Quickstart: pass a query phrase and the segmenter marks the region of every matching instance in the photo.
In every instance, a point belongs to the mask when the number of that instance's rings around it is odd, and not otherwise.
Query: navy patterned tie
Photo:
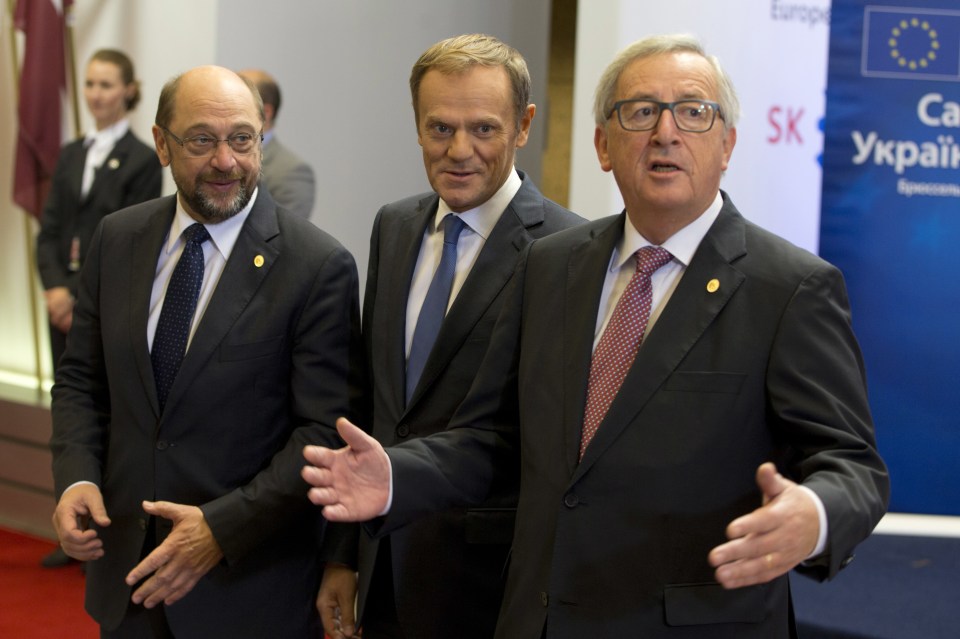
[[[459,236],[465,225],[458,215],[448,214],[444,219],[444,236],[441,260],[432,280],[420,311],[414,333],[407,365],[406,388],[406,400],[409,401],[419,380],[438,333],[446,312],[454,277],[457,258],[457,244]]]
[[[160,409],[163,410],[168,395],[181,364],[186,349],[191,325],[203,279],[204,269],[204,259],[202,243],[210,238],[203,224],[193,224],[183,231],[185,242],[184,249],[168,284],[155,333],[151,354]]]

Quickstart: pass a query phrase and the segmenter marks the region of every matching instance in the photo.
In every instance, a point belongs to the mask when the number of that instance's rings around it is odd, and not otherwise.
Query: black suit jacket
[[[84,199],[80,194],[86,154],[83,137],[65,145],[61,151],[41,219],[41,229],[37,239],[37,263],[44,289],[65,286],[76,296],[80,268],[70,269],[71,249],[75,238],[79,244],[79,267],[84,263],[95,227],[106,214],[161,196],[162,169],[154,149],[138,139],[132,131],[128,131],[116,144],[95,176],[89,192]]]
[[[304,444],[341,445],[333,427],[336,417],[353,414],[350,404],[358,390],[351,375],[361,355],[357,274],[353,257],[333,238],[301,218],[278,208],[261,189],[186,354],[163,411],[159,412],[147,340],[148,309],[159,249],[171,226],[176,195],[152,201],[106,216],[96,232],[82,276],[74,323],[52,394],[54,473],[57,494],[76,481],[89,480],[100,486],[112,524],[98,531],[106,556],[88,564],[86,608],[106,630],[117,626],[123,617],[131,592],[122,579],[139,561],[147,527],[142,500],[164,500],[200,507],[225,557],[185,598],[165,610],[176,637],[307,637],[316,621],[318,511],[306,499],[306,485],[299,475]],[[170,521],[157,520],[158,543],[169,532]]]
[[[390,450],[395,480],[393,510],[380,524],[386,532],[433,508],[483,498],[507,468],[521,476],[517,522],[505,596],[496,636],[505,639],[628,637],[776,638],[794,636],[787,576],[761,586],[726,591],[716,583],[706,555],[725,538],[725,526],[762,503],[754,477],[758,464],[771,459],[784,474],[817,492],[825,505],[829,526],[826,553],[806,569],[822,579],[834,576],[850,560],[854,546],[868,535],[885,510],[889,487],[885,467],[876,450],[860,352],[850,325],[848,302],[842,276],[834,267],[745,221],[724,195],[724,205],[644,344],[581,463],[577,461],[594,331],[604,271],[623,230],[623,214],[536,241],[522,260],[477,380],[447,432]]]
[[[484,354],[509,281],[521,251],[535,239],[581,223],[585,220],[543,197],[532,181],[520,171],[522,185],[493,229],[447,315],[409,405],[405,405],[405,319],[410,286],[425,230],[437,211],[439,196],[435,193],[421,194],[384,206],[377,214],[372,233],[363,315],[364,335],[371,379],[373,435],[386,446],[443,430],[466,394]],[[495,491],[473,509],[457,508],[429,517],[391,535],[393,584],[399,620],[407,636],[426,639],[456,636],[488,639],[493,631],[503,591],[503,572],[512,535],[517,495],[515,485],[507,485],[504,490]],[[359,600],[362,615],[380,542],[362,537],[359,556]]]

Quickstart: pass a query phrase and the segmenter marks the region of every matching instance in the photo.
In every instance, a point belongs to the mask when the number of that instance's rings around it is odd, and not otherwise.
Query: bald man
[[[261,184],[266,186],[276,203],[281,206],[302,217],[309,218],[313,209],[316,189],[314,172],[311,166],[278,140],[274,131],[274,127],[281,105],[281,91],[275,79],[263,70],[255,69],[248,69],[239,72],[241,76],[253,82],[257,87],[263,100],[264,116],[262,165],[263,169]]]
[[[318,626],[314,600],[319,585],[316,535],[320,522],[304,495],[301,451],[307,442],[337,443],[333,420],[350,410],[350,359],[360,351],[357,271],[352,257],[334,238],[279,206],[258,185],[264,112],[253,85],[228,69],[202,66],[172,80],[163,88],[152,133],[161,164],[170,168],[179,192],[107,215],[96,231],[81,278],[72,333],[53,388],[53,448],[57,506],[53,519],[63,548],[72,557],[88,562],[86,607],[105,637],[314,637]]]

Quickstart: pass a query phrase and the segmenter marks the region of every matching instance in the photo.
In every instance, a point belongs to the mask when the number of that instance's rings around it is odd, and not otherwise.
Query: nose
[[[213,166],[219,170],[225,172],[229,172],[236,165],[236,158],[232,149],[226,141],[221,141],[217,143],[210,161]]]
[[[679,130],[676,125],[673,112],[665,108],[661,113],[656,126],[653,131],[652,142],[658,144],[667,145],[675,143],[679,140]]]
[[[469,159],[472,155],[473,151],[468,134],[465,130],[460,129],[451,136],[447,150],[447,154],[450,159],[460,162]]]

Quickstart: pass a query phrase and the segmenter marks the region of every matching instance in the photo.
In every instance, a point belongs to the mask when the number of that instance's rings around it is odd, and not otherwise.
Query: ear
[[[607,173],[613,168],[609,158],[607,133],[605,125],[597,125],[595,132],[595,146],[601,169]]]
[[[536,112],[536,106],[533,104],[528,104],[526,109],[521,119],[520,120],[516,146],[517,148],[521,148],[525,146],[528,140],[531,124]]]
[[[169,166],[170,162],[170,150],[162,129],[155,124],[152,128],[156,151],[160,162],[163,167]]]
[[[264,121],[265,129],[268,130],[272,129],[275,113],[273,105],[269,104],[263,104],[264,117]]]
[[[723,143],[723,155],[722,170],[726,172],[737,138],[737,132],[735,126],[725,131]]]

